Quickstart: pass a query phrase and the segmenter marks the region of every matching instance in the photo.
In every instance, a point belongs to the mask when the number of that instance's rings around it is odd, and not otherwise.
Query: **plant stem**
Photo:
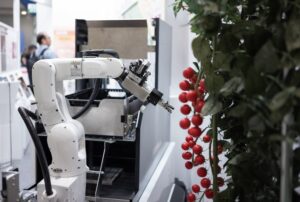
[[[214,172],[213,168],[213,164],[211,156],[212,152],[211,150],[212,142],[213,141],[210,141],[209,146],[209,161],[210,167],[212,172]]]
[[[213,176],[213,190],[214,194],[213,199],[214,202],[218,202],[217,191],[218,193],[218,185],[217,181],[218,169],[218,159],[217,144],[218,140],[217,125],[216,121],[217,117],[216,117],[217,115],[216,114],[212,116],[212,124],[213,142]]]
[[[201,202],[202,201],[204,196],[204,191],[201,197],[200,196],[199,202]]]
[[[215,115],[212,115],[212,129],[213,141],[213,163],[213,191],[214,195],[213,196],[213,200],[214,202],[218,202],[218,195],[217,197],[218,189],[217,177],[218,173],[218,154],[217,150],[218,136],[217,125],[216,121],[217,117],[217,114],[213,114]],[[213,63],[215,58],[216,40],[217,36],[213,36],[212,41],[212,65]]]

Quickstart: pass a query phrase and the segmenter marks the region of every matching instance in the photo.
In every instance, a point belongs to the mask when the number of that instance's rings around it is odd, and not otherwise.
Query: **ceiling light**
[[[21,15],[27,15],[27,11],[23,10],[21,11]]]

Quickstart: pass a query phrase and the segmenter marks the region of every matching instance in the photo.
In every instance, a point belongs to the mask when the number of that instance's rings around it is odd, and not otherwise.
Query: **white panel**
[[[175,172],[174,167],[176,158],[177,158],[174,154],[175,143],[171,142],[170,144],[169,142],[167,149],[164,154],[151,178],[142,195],[140,199],[139,198],[139,202],[157,202],[168,201],[168,197],[173,183],[174,183],[175,176]]]
[[[0,58],[1,56],[0,63],[0,73],[1,71],[5,72],[6,71],[15,69],[20,68],[20,64],[19,57],[20,57],[19,50],[19,44],[18,37],[19,39],[19,34],[16,30],[11,27],[6,25],[6,24],[0,22]]]
[[[11,163],[11,147],[10,126],[10,119],[9,94],[9,85],[6,83],[0,83],[0,92],[1,96],[0,103],[0,115],[1,113],[0,120],[0,170],[4,167],[9,166]]]
[[[29,133],[22,119],[17,110],[19,106],[24,107],[33,111],[35,111],[30,108],[33,108],[30,103],[30,100],[25,96],[20,96],[19,90],[20,84],[16,82],[11,84],[11,102],[12,100],[11,107],[11,123],[12,149],[12,159],[13,167],[17,167],[19,169],[20,185],[20,189],[27,188],[31,186],[35,183],[36,169],[35,159],[36,159],[35,153],[35,149]]]
[[[36,27],[37,33],[41,32],[45,32],[49,34],[50,36],[53,34],[52,17],[52,0],[45,0],[44,2],[36,4],[36,13],[37,11],[36,18]],[[65,12],[64,13],[65,15]]]
[[[23,132],[27,130],[28,129],[24,128],[24,124],[22,120],[17,111],[16,104],[16,98],[18,90],[20,84],[17,82],[13,82],[15,83],[10,83],[10,101],[11,99],[10,107],[11,119],[10,117],[11,125],[11,138],[13,147],[12,150],[12,159],[13,161],[20,160],[23,156],[24,151],[26,143],[25,141],[26,139],[25,135],[27,135],[27,134]]]

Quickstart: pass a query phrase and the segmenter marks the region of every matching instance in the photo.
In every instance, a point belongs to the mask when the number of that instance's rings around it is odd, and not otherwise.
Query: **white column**
[[[178,95],[180,91],[178,85],[181,80],[183,80],[182,71],[184,68],[192,64],[191,58],[190,54],[191,54],[190,38],[189,15],[185,12],[181,12],[175,17],[172,4],[174,3],[174,0],[166,0],[165,3],[165,9],[164,20],[172,26],[172,52],[171,73],[170,100],[171,104],[175,107],[175,109],[171,116],[171,132],[170,137],[171,141],[176,142],[175,148],[173,154],[176,158],[174,169],[175,169],[176,177],[181,180],[187,185],[191,184],[191,180],[192,172],[185,168],[185,161],[181,157],[182,150],[180,145],[185,141],[185,137],[188,133],[179,127],[179,123],[180,119],[184,117],[179,111],[181,104],[178,100]]]
[[[53,36],[53,32],[52,13],[52,0],[38,0],[36,6],[36,31],[37,33],[41,32],[45,32],[51,36]]]
[[[14,0],[13,3],[13,27],[15,31],[17,36],[15,40],[15,52],[16,60],[17,58],[15,65],[16,63],[16,68],[19,68],[21,64],[20,63],[20,0]]]

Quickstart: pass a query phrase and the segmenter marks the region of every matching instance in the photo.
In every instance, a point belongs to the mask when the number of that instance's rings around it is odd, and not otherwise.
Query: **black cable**
[[[19,106],[18,111],[22,118],[30,134],[32,139],[35,146],[36,152],[39,162],[44,180],[45,184],[45,188],[47,196],[49,196],[53,194],[53,193],[48,166],[45,154],[41,143],[37,134],[36,130],[33,125],[29,117],[28,112],[29,110],[26,109],[22,107],[20,107]],[[31,112],[30,115],[35,114]]]
[[[81,108],[82,109],[71,118],[76,119],[78,118],[88,110],[96,98],[99,91],[101,79],[96,79],[95,85],[92,93],[88,101],[85,105],[85,106]]]
[[[32,118],[32,119],[36,121],[37,119],[38,121],[38,116],[36,114],[29,110],[25,108],[23,108],[28,116]]]
[[[98,92],[100,87],[101,81],[101,79],[97,79],[92,93],[87,103],[86,104],[77,114],[73,115],[72,119],[76,119],[78,118],[88,110],[96,98]],[[109,55],[115,58],[120,58],[119,54],[114,50],[112,49],[95,49],[93,50],[81,51],[83,57],[91,56],[95,57],[99,57],[99,56],[104,54]]]

